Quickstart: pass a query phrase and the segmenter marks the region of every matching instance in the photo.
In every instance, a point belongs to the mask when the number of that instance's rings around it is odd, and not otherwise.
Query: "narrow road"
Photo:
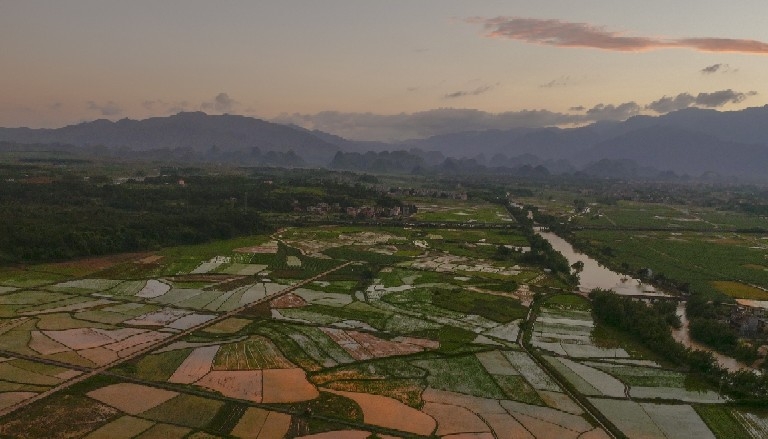
[[[548,365],[543,364],[528,348],[524,342],[527,333],[533,330],[533,326],[535,319],[531,320],[534,314],[532,304],[526,317],[525,322],[525,328],[518,333],[517,343],[529,356],[537,365],[541,369],[559,386],[568,397],[581,407],[588,416],[601,428],[605,431],[608,436],[614,439],[618,438],[601,420],[595,413],[592,407],[585,404],[568,389],[558,375],[552,373]]]
[[[104,374],[109,369],[148,353],[158,348],[183,338],[196,331],[220,322],[237,314],[249,308],[284,295],[327,275],[356,262],[349,261],[329,270],[307,279],[301,281],[275,293],[220,315],[215,318],[172,335],[149,345],[145,348],[100,367],[91,369],[47,360],[35,357],[22,356],[26,359],[58,365],[72,369],[83,371],[84,373],[35,396],[8,407],[0,411],[0,418],[60,391],[100,374]],[[23,357],[12,352],[6,354],[15,357],[21,358]]]

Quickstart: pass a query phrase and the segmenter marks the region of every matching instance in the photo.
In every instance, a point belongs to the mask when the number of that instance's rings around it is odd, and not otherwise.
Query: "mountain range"
[[[490,168],[530,166],[543,166],[553,173],[587,172],[621,162],[621,169],[652,169],[659,172],[670,171],[680,175],[699,176],[707,173],[768,181],[768,106],[728,112],[693,108],[680,110],[660,116],[636,116],[621,122],[599,122],[576,128],[524,128],[460,132],[393,143],[350,140],[328,133],[236,115],[210,115],[200,112],[188,112],[142,120],[123,119],[115,122],[103,119],[54,129],[0,128],[0,141],[24,144],[66,144],[82,147],[103,147],[129,155],[144,151],[142,155],[164,157],[158,151],[175,156],[193,157],[197,160],[228,161],[246,165],[263,163],[293,166],[327,166],[342,163],[359,163],[361,160],[338,160],[337,153],[353,153],[407,151],[416,158],[420,168],[441,165],[449,158]],[[408,163],[401,156],[396,163]]]

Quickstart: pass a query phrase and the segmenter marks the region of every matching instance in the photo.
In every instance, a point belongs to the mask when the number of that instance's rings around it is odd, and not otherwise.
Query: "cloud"
[[[114,116],[122,114],[123,110],[119,105],[112,101],[109,101],[103,104],[98,104],[93,101],[88,101],[87,106],[88,110],[95,111],[99,112],[102,116]]]
[[[570,77],[568,76],[562,76],[560,77],[552,80],[544,84],[539,85],[540,88],[545,88],[564,87],[568,85],[570,81]]]
[[[622,32],[610,31],[602,27],[584,23],[575,23],[558,20],[499,16],[495,18],[472,17],[464,20],[469,23],[482,25],[486,32],[485,36],[492,38],[504,38],[529,43],[568,48],[589,48],[613,51],[646,51],[669,48],[684,48],[706,52],[730,52],[754,54],[768,54],[768,43],[754,40],[702,37],[673,39],[644,36],[629,36]]]
[[[205,102],[200,105],[203,110],[212,110],[216,112],[223,113],[227,113],[232,111],[239,103],[233,99],[229,97],[227,93],[222,92],[215,96],[213,100],[209,102]]]
[[[475,96],[483,94],[491,90],[496,86],[493,85],[484,85],[473,89],[467,90],[462,90],[446,94],[443,97],[443,99],[451,99],[463,97],[468,96]]]
[[[758,94],[754,91],[746,92],[736,92],[730,89],[706,93],[700,93],[695,96],[689,93],[681,93],[674,97],[666,96],[645,106],[645,108],[658,113],[666,113],[694,106],[700,107],[713,108],[721,107],[729,103],[740,103],[749,97]]]
[[[632,101],[617,105],[609,104],[598,104],[586,111],[586,115],[593,120],[624,120],[632,116],[639,114],[643,107]]]
[[[386,115],[370,113],[350,113],[327,111],[312,114],[286,113],[274,118],[272,122],[297,125],[311,130],[315,129],[355,140],[398,141],[468,131],[480,131],[492,129],[505,130],[516,128],[531,128],[577,126],[604,120],[620,121],[645,112],[665,113],[692,106],[712,108],[731,103],[738,103],[757,92],[742,93],[729,90],[695,94],[683,93],[671,97],[665,96],[645,106],[633,101],[618,104],[600,103],[590,107],[572,105],[566,113],[546,110],[526,110],[492,113],[474,109],[442,108],[410,113],[403,113]]]
[[[747,97],[757,95],[757,92],[751,91],[746,93],[736,92],[730,89],[726,90],[723,90],[710,93],[699,93],[696,97],[696,105],[712,108],[720,107],[728,103],[739,103],[745,100]]]
[[[645,108],[659,113],[666,113],[677,110],[687,108],[694,104],[696,99],[695,97],[688,93],[681,93],[674,97],[666,96],[645,106]]]
[[[706,67],[700,70],[701,73],[706,75],[708,74],[712,74],[718,71],[727,71],[728,67],[729,67],[728,64],[717,63]]]

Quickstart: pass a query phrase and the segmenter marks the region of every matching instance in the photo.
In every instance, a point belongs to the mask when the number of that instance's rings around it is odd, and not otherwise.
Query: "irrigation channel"
[[[596,288],[616,291],[619,295],[654,298],[671,296],[637,280],[610,270],[600,264],[595,260],[587,255],[577,251],[564,239],[553,233],[537,229],[538,234],[544,238],[572,264],[581,260],[584,264],[583,270],[579,275],[580,280],[579,291],[584,294]],[[754,370],[748,366],[730,357],[721,354],[707,347],[693,341],[690,336],[687,316],[685,312],[685,302],[679,302],[677,309],[677,314],[680,318],[682,325],[680,329],[673,330],[672,334],[676,341],[691,349],[707,351],[713,354],[720,366],[732,372],[743,370]]]

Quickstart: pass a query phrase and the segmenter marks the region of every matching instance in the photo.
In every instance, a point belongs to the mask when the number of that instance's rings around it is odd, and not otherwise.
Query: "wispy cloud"
[[[752,54],[768,54],[768,43],[755,40],[705,37],[697,38],[668,38],[649,36],[634,36],[621,32],[608,30],[603,27],[590,24],[569,22],[553,19],[542,19],[500,16],[493,18],[472,17],[464,20],[469,23],[482,25],[488,38],[503,38],[535,44],[572,48],[589,48],[613,51],[646,51],[669,48],[685,48],[706,52],[732,52]]]
[[[570,84],[570,76],[562,76],[552,80],[546,83],[539,85],[540,88],[549,88],[564,87]]]
[[[122,114],[123,110],[118,104],[112,101],[107,102],[102,104],[97,103],[93,101],[88,101],[87,106],[88,110],[99,112],[102,116],[114,116]]]
[[[475,96],[483,94],[493,89],[496,85],[483,85],[473,89],[465,90],[461,90],[450,93],[443,95],[443,99],[452,99],[469,96]]]
[[[732,69],[729,64],[718,63],[706,67],[700,70],[700,74],[701,73],[705,75],[710,75],[718,72],[723,73],[729,73],[734,72],[732,73],[738,72],[738,69]]]
[[[694,106],[709,108],[718,108],[730,103],[738,104],[751,96],[757,95],[756,91],[744,92],[737,92],[730,89],[706,93],[699,93],[695,96],[689,93],[681,93],[675,96],[665,96],[645,106],[645,108],[658,113],[665,113]]]

